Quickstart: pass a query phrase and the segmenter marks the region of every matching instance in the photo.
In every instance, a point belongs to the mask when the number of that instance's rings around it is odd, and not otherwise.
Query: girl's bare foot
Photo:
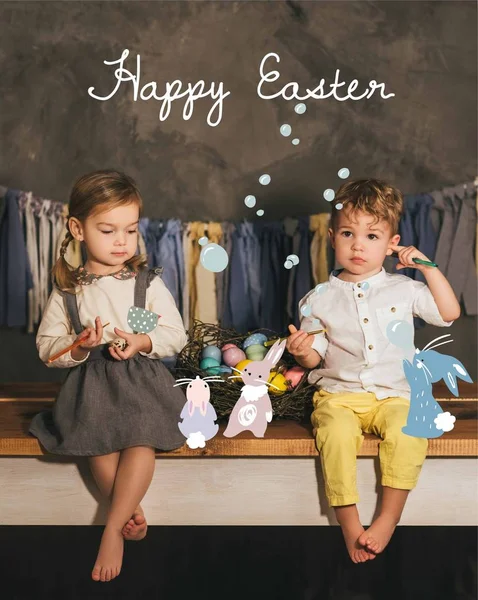
[[[131,519],[127,522],[123,528],[122,533],[124,539],[131,541],[140,541],[146,536],[147,532],[147,523],[144,517],[144,513],[141,507],[142,506],[138,506],[133,515]]]
[[[364,533],[359,537],[358,542],[371,552],[375,554],[381,553],[388,544],[396,527],[396,521],[392,518],[385,515],[380,515]]]
[[[92,572],[92,579],[96,581],[109,581],[118,576],[121,570],[124,544],[124,540],[121,532],[112,528],[105,528],[102,537],[100,547],[95,565]]]
[[[359,543],[359,537],[364,533],[364,529],[360,522],[349,522],[347,521],[340,524],[344,538],[350,557],[354,563],[360,563],[365,562],[376,556],[367,551],[365,547]]]

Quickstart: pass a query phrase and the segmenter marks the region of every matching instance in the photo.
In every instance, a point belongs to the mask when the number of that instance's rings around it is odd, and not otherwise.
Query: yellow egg
[[[244,359],[234,366],[233,371],[233,375],[239,375],[241,374],[237,371],[243,372],[245,367],[250,363],[252,362],[252,361],[248,359]],[[236,381],[242,384],[244,383],[240,377],[232,381]]]
[[[269,391],[273,394],[279,395],[284,393],[288,388],[287,381],[285,377],[280,373],[274,371],[270,373],[268,381],[270,383],[276,387],[268,386]]]

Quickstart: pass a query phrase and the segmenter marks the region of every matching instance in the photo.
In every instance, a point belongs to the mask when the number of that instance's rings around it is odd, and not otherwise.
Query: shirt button
[[[368,323],[368,318],[365,318],[363,319],[364,323]]]
[[[357,286],[359,288],[361,288],[361,283],[358,283]]]
[[[373,350],[373,345],[369,345],[368,348],[371,350]]]
[[[364,297],[363,296],[363,294],[359,293],[358,296],[360,298]]]
[[[391,309],[392,312],[395,312],[396,310],[395,306],[394,308],[393,306]]]

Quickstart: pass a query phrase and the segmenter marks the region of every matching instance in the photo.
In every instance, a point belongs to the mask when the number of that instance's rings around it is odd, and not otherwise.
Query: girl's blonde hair
[[[68,245],[74,239],[69,229],[69,219],[75,216],[82,224],[89,217],[100,212],[111,210],[119,206],[124,206],[135,202],[138,206],[140,217],[142,212],[143,204],[140,193],[134,180],[123,173],[113,170],[102,170],[86,174],[77,179],[71,191],[69,203],[69,213],[66,224],[67,232],[60,248],[60,255],[52,270],[53,283],[62,291],[75,292],[76,288],[76,280],[73,267],[66,262],[65,255]],[[137,255],[125,262],[128,266],[136,271],[148,264],[145,256]]]
[[[375,217],[377,222],[382,220],[388,223],[391,230],[392,236],[398,233],[398,227],[403,211],[403,198],[401,193],[398,189],[383,181],[375,179],[366,179],[347,182],[340,187],[334,199],[332,209],[330,225],[334,232],[337,226],[339,213],[335,205],[339,203],[343,204],[344,208],[349,207],[352,215],[359,210]]]

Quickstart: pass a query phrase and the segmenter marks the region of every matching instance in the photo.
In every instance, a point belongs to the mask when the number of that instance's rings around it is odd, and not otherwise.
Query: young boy
[[[312,370],[308,377],[311,383],[321,382],[313,397],[314,409],[312,418],[329,504],[334,507],[351,559],[357,563],[372,559],[386,547],[401,516],[409,491],[415,487],[427,452],[428,439],[408,436],[402,432],[409,411],[410,389],[403,370],[403,358],[413,359],[413,349],[406,351],[391,343],[387,336],[387,325],[396,319],[412,324],[415,315],[436,326],[448,327],[460,316],[460,306],[449,283],[439,269],[414,263],[413,258],[429,259],[414,247],[399,247],[398,225],[403,209],[401,192],[384,182],[370,179],[347,182],[339,189],[332,208],[329,236],[338,261],[344,268],[331,273],[328,282],[308,293],[300,302],[301,331],[291,325],[287,348],[301,365]],[[379,453],[382,477],[383,499],[380,514],[366,531],[361,524],[356,505],[359,500],[356,487],[356,454],[363,440],[362,432],[373,433],[382,438]],[[424,273],[428,286],[403,275],[387,273],[382,265],[386,256],[398,252],[398,270],[408,267],[419,269]],[[307,335],[306,331],[326,329],[326,334]],[[324,367],[316,369],[322,359]],[[338,202],[344,207],[337,211]]]

